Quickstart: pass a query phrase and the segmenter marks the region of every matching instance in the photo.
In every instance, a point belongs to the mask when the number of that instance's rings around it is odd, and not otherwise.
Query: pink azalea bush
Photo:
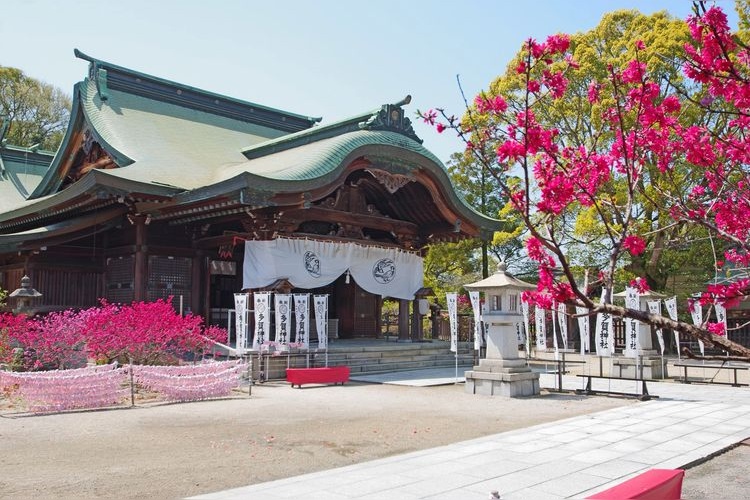
[[[0,341],[4,340],[0,361],[11,363],[14,348],[22,348],[24,354],[21,368],[25,370],[62,369],[85,365],[88,357],[100,363],[108,363],[116,360],[122,363],[153,364],[174,364],[187,353],[199,353],[211,346],[213,342],[226,338],[226,331],[214,326],[204,327],[201,317],[192,315],[181,316],[175,312],[169,300],[160,300],[153,302],[136,302],[129,305],[111,304],[102,299],[101,306],[76,312],[71,310],[52,313],[41,318],[31,318],[7,314],[0,316]]]

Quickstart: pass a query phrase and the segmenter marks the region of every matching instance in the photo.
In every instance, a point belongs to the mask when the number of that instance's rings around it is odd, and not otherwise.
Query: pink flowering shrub
[[[0,316],[0,332],[4,332],[0,340],[4,342],[1,361],[10,362],[14,347],[22,348],[24,352],[22,368],[26,370],[61,369],[83,366],[90,357],[100,363],[108,363],[116,360],[122,363],[132,362],[140,364],[173,364],[188,353],[199,353],[208,348],[213,342],[226,338],[226,331],[217,327],[204,327],[201,317],[191,315],[181,316],[175,312],[169,301],[159,300],[155,302],[138,302],[128,305],[110,304],[103,300],[100,306],[76,312],[71,310],[53,313],[41,318],[29,318],[7,314]]]
[[[129,305],[111,304],[103,300],[100,307],[86,310],[81,312],[86,333],[87,347],[90,356],[101,362],[110,362],[116,360],[124,363],[130,360],[137,364],[174,364],[185,353],[195,353],[207,348],[215,341],[226,338],[226,331],[216,327],[203,328],[201,317],[192,315],[181,316],[175,312],[169,301],[161,300],[153,302],[136,302]]]

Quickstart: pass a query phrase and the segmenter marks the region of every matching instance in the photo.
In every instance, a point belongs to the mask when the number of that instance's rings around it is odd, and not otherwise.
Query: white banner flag
[[[606,312],[597,314],[596,326],[595,329],[596,351],[598,356],[608,357],[612,356],[613,335],[612,334],[612,319],[610,314]],[[607,290],[603,290],[600,304],[604,302],[604,297]]]
[[[726,309],[724,305],[718,302],[714,304],[717,318],[717,322],[723,324],[725,333],[728,339],[728,332],[727,328],[728,328],[727,320]]]
[[[678,321],[677,300],[675,296],[664,300],[665,306],[670,318],[674,321]],[[681,359],[680,344],[679,332],[673,329],[674,339],[678,355],[678,360]]]
[[[556,303],[553,302],[551,311],[550,312],[550,318],[552,326],[552,333],[553,347],[555,355],[555,360],[559,359],[559,351],[557,329],[556,325],[557,323],[556,317],[557,315],[557,310]]]
[[[446,296],[447,306],[449,315],[449,319],[451,339],[451,344],[450,348],[451,352],[457,352],[457,334],[458,330],[457,319],[457,293],[447,293]]]
[[[625,355],[630,357],[637,358],[640,345],[639,339],[640,321],[630,318],[624,318],[625,329]],[[639,302],[640,296],[638,290],[633,287],[626,287],[625,292],[625,308],[633,310],[640,310],[640,306]]]
[[[557,313],[558,321],[560,328],[560,332],[563,344],[563,348],[567,350],[568,346],[568,334],[567,311],[567,307],[565,303],[561,303],[557,305]]]
[[[530,350],[530,336],[529,306],[528,302],[522,301],[521,304],[525,334],[527,355],[531,356],[530,355],[531,351]]]
[[[479,351],[482,346],[483,346],[482,331],[481,308],[479,292],[477,291],[470,291],[469,293],[470,301],[472,306],[474,319],[474,350]]]
[[[576,306],[576,311],[579,329],[580,343],[580,353],[583,355],[590,350],[590,335],[589,316],[585,314],[589,311],[585,307]]]
[[[275,323],[276,327],[275,336],[275,341],[280,344],[284,345],[288,343],[290,338],[291,318],[291,295],[287,294],[275,294]]]
[[[545,311],[537,306],[535,306],[535,321],[536,333],[535,337],[536,341],[536,350],[541,352],[546,351],[546,324]]]
[[[235,306],[236,328],[236,350],[239,355],[243,354],[245,349],[247,348],[247,309],[248,295],[245,293],[234,293]]]
[[[253,344],[253,349],[258,349],[269,339],[270,321],[270,300],[271,292],[254,292],[255,326]]]
[[[661,300],[649,300],[647,302],[649,309],[649,313],[656,315],[661,315]],[[663,332],[661,328],[657,328],[656,333],[660,348],[661,355],[663,356],[665,352],[665,345],[663,337]]]
[[[315,318],[318,337],[318,348],[327,350],[328,346],[328,295],[314,295],[314,302]]]
[[[702,315],[702,307],[700,303],[696,300],[694,301],[689,301],[689,304],[688,304],[692,319],[694,323],[698,328],[702,327],[703,320]],[[705,356],[705,352],[704,343],[700,340],[698,340],[698,343],[701,354],[701,356]]]
[[[295,342],[299,344],[302,349],[307,349],[309,344],[309,294],[294,294],[294,304],[296,333],[295,338]]]

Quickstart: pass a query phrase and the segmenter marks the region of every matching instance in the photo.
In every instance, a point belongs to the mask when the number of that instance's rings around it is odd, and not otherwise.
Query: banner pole
[[[250,397],[253,392],[253,357],[249,355],[247,357],[247,396]]]

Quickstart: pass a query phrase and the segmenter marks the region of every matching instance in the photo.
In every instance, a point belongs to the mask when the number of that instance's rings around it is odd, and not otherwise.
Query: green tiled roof
[[[89,77],[75,86],[70,125],[61,148],[43,179],[34,190],[38,178],[26,185],[26,191],[34,189],[27,201],[17,194],[0,207],[5,217],[32,212],[39,206],[53,206],[82,190],[96,189],[100,186],[146,193],[158,191],[176,198],[177,203],[214,196],[245,188],[267,192],[301,192],[333,183],[352,160],[363,157],[392,172],[409,175],[417,170],[426,171],[443,186],[443,192],[455,209],[485,228],[495,227],[498,222],[480,215],[458,197],[440,160],[422,145],[401,108],[409,99],[324,126],[300,129],[305,123],[311,125],[315,120],[226,98],[170,82],[88,58],[92,63]],[[69,146],[83,132],[90,132],[120,168],[91,171],[74,185],[58,193],[62,175],[59,170],[73,151]],[[296,121],[297,132],[283,131],[275,123],[286,119]],[[247,118],[256,111],[264,117],[254,121]]]
[[[122,168],[107,172],[131,180],[174,185],[187,190],[206,185],[215,177],[215,170],[225,164],[245,160],[240,151],[249,144],[259,143],[283,134],[279,131],[257,125],[153,100],[110,89],[107,102],[102,102],[92,81],[87,80],[81,87],[81,101],[86,119],[110,153],[114,152],[115,160]]]
[[[10,146],[0,146],[0,213],[12,209],[24,203],[27,197],[37,186],[47,172],[54,153]]]

